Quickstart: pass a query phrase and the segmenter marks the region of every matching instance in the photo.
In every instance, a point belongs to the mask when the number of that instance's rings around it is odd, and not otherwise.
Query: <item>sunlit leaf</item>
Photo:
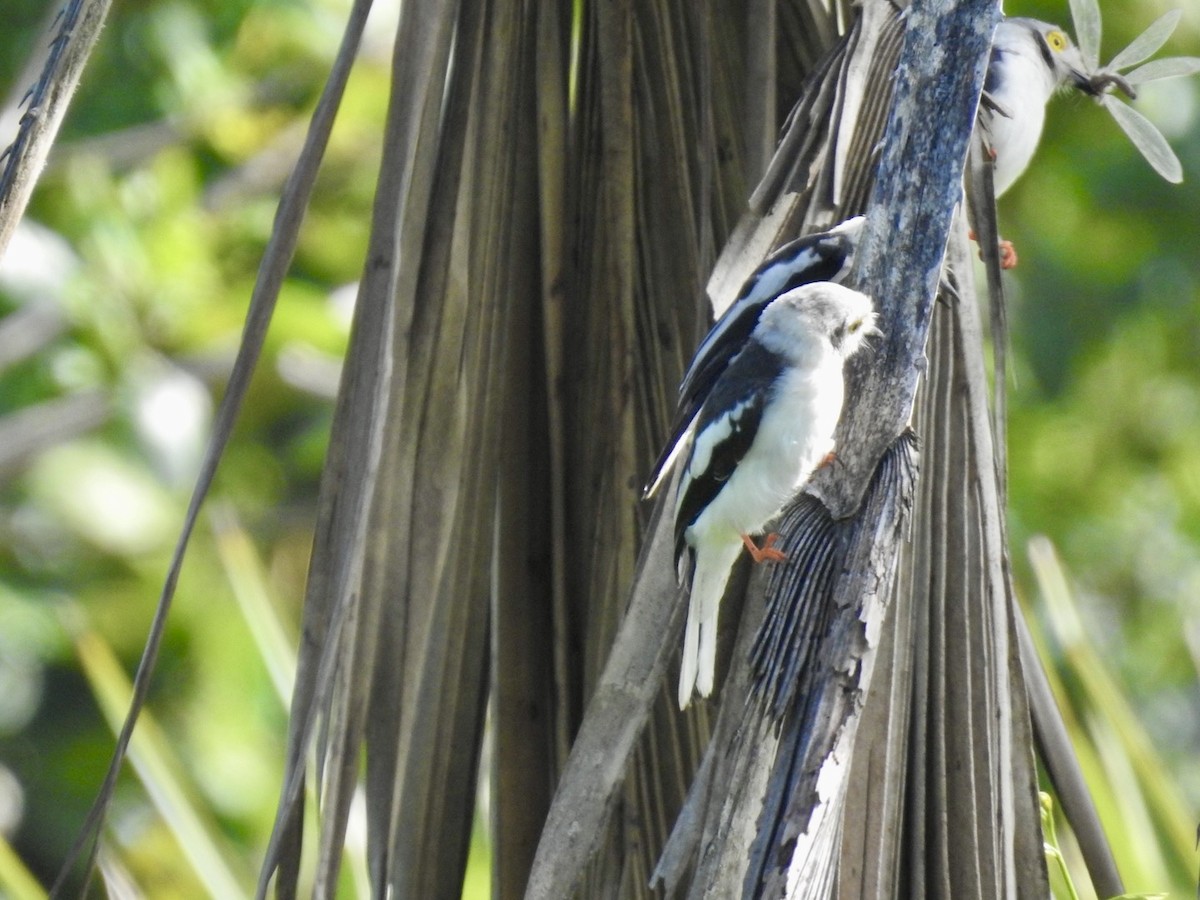
[[[180,773],[183,768],[170,741],[152,716],[145,714],[129,746],[129,759],[158,812],[175,837],[182,852],[199,880],[213,896],[232,897],[242,895],[247,873],[235,874],[237,861],[225,845],[211,811],[195,800],[195,788]],[[130,703],[133,687],[110,646],[99,633],[81,624],[83,618],[72,610],[70,622],[80,662],[100,708],[113,731],[118,732]]]
[[[1133,85],[1171,78],[1191,75],[1200,72],[1200,57],[1172,57],[1152,61],[1126,74],[1126,80]]]
[[[1117,100],[1110,95],[1103,95],[1101,102],[1149,163],[1162,177],[1172,183],[1180,183],[1183,179],[1182,167],[1178,158],[1160,131],[1144,116],[1129,106]]]
[[[45,893],[35,878],[22,861],[9,842],[0,833],[0,888],[3,888],[4,896],[9,896],[16,900],[40,900],[45,897]]]
[[[1034,571],[1049,624],[1064,660],[1063,672],[1068,672],[1086,700],[1075,702],[1078,712],[1086,711],[1088,737],[1076,735],[1076,744],[1085,758],[1094,755],[1099,777],[1090,777],[1102,809],[1107,811],[1105,826],[1123,873],[1129,880],[1161,885],[1168,880],[1169,855],[1180,861],[1191,858],[1192,823],[1186,807],[1179,798],[1151,736],[1141,722],[1139,712],[1119,694],[1105,653],[1089,637],[1085,610],[1049,539],[1037,536],[1028,543],[1028,558]],[[1157,840],[1142,842],[1140,836],[1154,832],[1157,827],[1162,827]],[[1053,832],[1046,832],[1046,841],[1055,842]]]
[[[211,517],[217,538],[217,551],[239,607],[246,620],[257,649],[283,704],[289,705],[296,664],[295,653],[269,597],[262,563],[249,536],[242,527],[232,506],[221,502],[212,508]]]
[[[1106,68],[1117,71],[1137,64],[1149,58],[1164,45],[1175,29],[1182,15],[1182,10],[1176,9],[1166,13],[1154,22],[1125,48],[1115,56]]]
[[[1070,0],[1070,8],[1080,50],[1088,70],[1095,70],[1098,64],[1101,35],[1101,14],[1097,0]]]

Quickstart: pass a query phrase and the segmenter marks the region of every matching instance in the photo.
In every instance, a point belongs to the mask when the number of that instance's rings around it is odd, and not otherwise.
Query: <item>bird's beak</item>
[[[1116,72],[1111,72],[1100,69],[1094,72],[1088,72],[1081,55],[1074,47],[1069,59],[1064,53],[1062,60],[1068,71],[1068,81],[1072,86],[1091,97],[1098,98],[1113,88],[1119,89],[1131,100],[1136,98],[1136,90],[1126,79]]]
[[[1136,90],[1124,77],[1114,72],[1108,72],[1101,70],[1086,78],[1086,87],[1076,83],[1078,87],[1090,96],[1099,97],[1111,88],[1116,88],[1123,92],[1130,100],[1136,99],[1137,94]]]
[[[1058,59],[1058,64],[1061,68],[1066,70],[1066,77],[1061,80],[1090,96],[1095,97],[1099,95],[1099,90],[1092,82],[1092,74],[1088,70],[1081,53],[1077,47],[1072,46],[1061,53]]]

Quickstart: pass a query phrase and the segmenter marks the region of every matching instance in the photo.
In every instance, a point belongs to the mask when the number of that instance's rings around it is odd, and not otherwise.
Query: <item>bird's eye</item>
[[[1060,52],[1066,49],[1069,45],[1069,41],[1066,35],[1062,32],[1057,30],[1052,30],[1045,37],[1050,48],[1056,52]]]
[[[849,325],[849,332],[852,334],[857,333],[861,328],[863,324],[863,320],[860,319],[853,322]]]

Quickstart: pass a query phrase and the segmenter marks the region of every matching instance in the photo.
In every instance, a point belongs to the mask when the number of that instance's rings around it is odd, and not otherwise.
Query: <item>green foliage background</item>
[[[282,183],[335,50],[347,7],[343,1],[143,0],[114,8],[29,214],[39,238],[10,248],[0,283],[0,435],[28,435],[28,413],[80,396],[86,410],[65,415],[68,439],[39,441],[15,458],[0,445],[0,831],[37,880],[50,880],[102,776],[113,742],[98,696],[120,697],[120,679],[107,654],[133,671],[185,506],[214,399],[219,398]],[[1016,373],[1010,396],[1010,529],[1021,591],[1058,674],[1103,809],[1131,831],[1118,842],[1130,889],[1192,891],[1195,860],[1186,850],[1200,800],[1200,690],[1200,92],[1194,79],[1147,85],[1139,105],[1166,133],[1184,163],[1185,184],[1168,186],[1143,162],[1104,111],[1080,96],[1056,99],[1036,163],[1000,205],[1001,232],[1017,243],[1023,263],[1009,280]],[[380,8],[351,83],[262,364],[186,566],[150,706],[163,735],[145,751],[165,768],[124,775],[109,832],[114,861],[153,897],[191,896],[215,886],[184,851],[189,842],[154,783],[173,781],[236,884],[252,885],[278,796],[291,659],[338,360],[347,343],[350,286],[361,269],[388,90],[392,10]],[[13,99],[24,93],[23,60],[47,39],[42,4],[16,0],[6,8],[0,83]],[[1079,627],[1049,613],[1023,548],[1038,533],[1053,540],[1071,577]],[[1105,59],[1173,3],[1106,0]],[[1190,5],[1165,54],[1200,55],[1200,8]],[[21,354],[14,324],[34,309],[51,325]],[[1070,25],[1066,4],[1027,1],[1007,10]],[[1137,718],[1114,718],[1110,695],[1126,699]]]

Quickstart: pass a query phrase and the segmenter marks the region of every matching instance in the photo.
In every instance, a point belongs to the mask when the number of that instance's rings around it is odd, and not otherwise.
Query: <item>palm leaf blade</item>
[[[1176,9],[1165,13],[1157,19],[1110,61],[1106,68],[1115,71],[1127,68],[1148,59],[1164,45],[1174,31],[1182,15],[1182,10]]]
[[[1180,183],[1183,179],[1182,166],[1178,158],[1159,130],[1144,116],[1129,106],[1106,94],[1101,98],[1101,102],[1138,150],[1159,175],[1171,183]]]

